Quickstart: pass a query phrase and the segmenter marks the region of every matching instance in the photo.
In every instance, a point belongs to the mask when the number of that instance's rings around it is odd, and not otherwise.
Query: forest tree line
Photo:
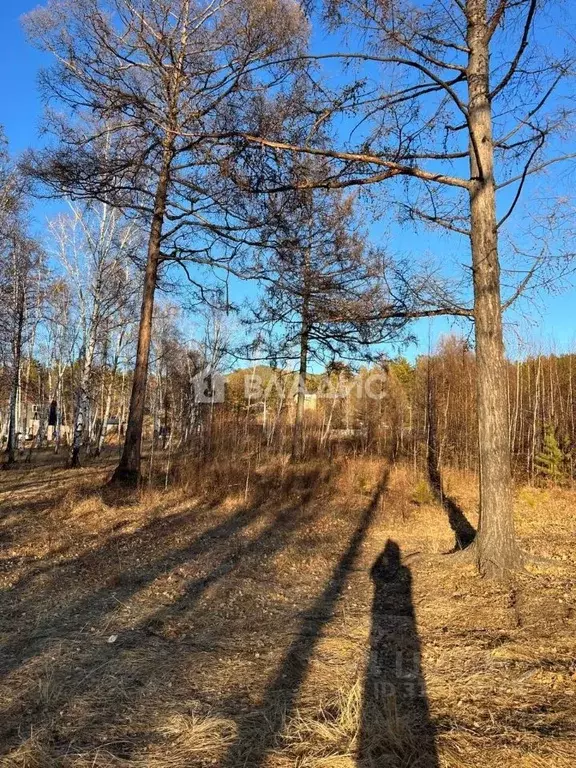
[[[432,354],[418,356],[413,363],[402,356],[355,368],[344,362],[335,362],[320,373],[306,373],[301,458],[346,453],[380,456],[411,462],[417,471],[425,471],[433,421],[438,465],[474,472],[478,471],[475,355],[466,339],[452,335],[443,338]],[[155,318],[150,377],[147,391],[144,432],[145,450],[193,456],[203,460],[291,454],[300,385],[298,374],[291,369],[257,365],[225,371],[226,349],[184,340],[179,329],[177,307],[159,304]],[[89,457],[119,450],[126,426],[131,380],[129,363],[134,354],[134,331],[123,327],[121,342],[106,329],[97,339],[88,381],[83,381],[85,340],[77,340],[63,359],[50,318],[32,332],[24,352],[16,416],[19,453],[33,462],[36,452],[49,450],[74,456],[74,421],[81,387],[86,387],[87,415],[80,450]],[[511,452],[515,478],[524,481],[563,484],[575,480],[576,408],[574,398],[575,354],[540,354],[506,363]],[[10,366],[0,367],[0,439],[6,445],[10,416]],[[222,362],[213,369],[207,362],[216,358]],[[226,343],[215,334],[216,345]],[[213,382],[218,377],[222,391]]]

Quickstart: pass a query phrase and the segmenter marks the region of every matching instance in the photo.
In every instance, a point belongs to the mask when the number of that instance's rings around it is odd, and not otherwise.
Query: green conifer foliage
[[[546,424],[542,450],[535,458],[535,467],[537,475],[544,479],[553,483],[559,482],[565,478],[565,470],[566,456],[558,443],[554,426],[551,424]]]

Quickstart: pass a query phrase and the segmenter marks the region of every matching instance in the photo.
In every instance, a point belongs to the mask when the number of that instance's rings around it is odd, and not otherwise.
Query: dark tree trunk
[[[293,461],[301,458],[303,451],[303,427],[305,406],[306,382],[309,347],[310,323],[310,255],[308,250],[305,251],[302,276],[303,280],[303,288],[302,313],[300,337],[300,352],[296,409],[294,425],[291,457]]]
[[[514,530],[506,380],[507,375],[503,339],[493,160],[492,116],[489,92],[489,49],[486,0],[467,0],[469,61],[468,71],[471,172],[472,185],[470,190],[472,263],[473,267],[479,444],[480,492],[480,517],[475,552],[480,573],[490,576],[500,576],[517,566],[520,557]]]
[[[124,446],[120,461],[111,481],[135,488],[140,481],[141,457],[141,450],[150,346],[151,345],[154,299],[159,267],[163,225],[166,212],[171,163],[174,155],[173,143],[169,142],[165,148],[162,167],[159,177],[149,238],[139,328],[136,359]]]
[[[303,427],[305,407],[306,384],[308,353],[309,332],[307,319],[303,319],[300,340],[300,354],[296,408],[293,434],[292,455],[292,460],[297,460],[302,456],[303,450]]]
[[[18,284],[17,286],[15,327],[14,331],[13,346],[13,370],[10,403],[10,409],[8,435],[6,451],[7,456],[5,466],[9,467],[14,465],[16,459],[17,441],[17,432],[16,428],[17,416],[17,405],[20,382],[20,374],[22,351],[22,343],[25,313],[25,294],[23,285]],[[16,278],[19,284],[19,278]]]

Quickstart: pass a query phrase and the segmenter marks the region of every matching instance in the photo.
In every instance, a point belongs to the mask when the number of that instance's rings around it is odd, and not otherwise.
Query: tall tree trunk
[[[337,402],[340,390],[340,385],[342,373],[340,371],[337,376],[336,391],[332,399],[328,418],[325,426],[322,432],[320,443],[322,445],[326,444],[330,435],[336,403]],[[379,404],[381,407],[381,398]],[[378,423],[382,423],[380,419]]]
[[[38,422],[38,429],[31,442],[26,460],[29,463],[31,463],[34,448],[41,450],[46,433],[49,409],[45,408],[44,379],[42,366],[38,365],[38,370]]]
[[[574,407],[573,388],[572,369],[573,355],[569,354],[569,365],[568,374],[569,378],[568,395],[569,422],[570,428],[569,436],[570,435],[569,441],[572,446],[574,444],[575,436]],[[573,452],[569,451],[570,473],[570,479],[574,481]]]
[[[514,529],[506,380],[507,376],[503,338],[496,214],[491,103],[489,95],[489,40],[487,32],[487,0],[467,0],[467,39],[469,50],[468,72],[471,175],[470,203],[471,213],[471,246],[474,283],[475,339],[476,344],[480,482],[480,517],[475,553],[480,572],[488,576],[501,576],[518,564],[520,557]]]
[[[532,417],[532,423],[531,444],[529,456],[530,466],[530,476],[532,483],[534,479],[537,438],[537,423],[538,411],[540,403],[540,386],[541,364],[541,357],[539,354],[536,372],[535,381],[534,401]]]
[[[308,356],[309,332],[307,300],[305,297],[302,318],[302,324],[300,336],[300,351],[298,383],[296,409],[293,434],[292,453],[292,459],[297,460],[302,456],[303,450],[303,427],[305,407],[306,383]]]
[[[166,212],[171,163],[174,155],[173,138],[166,142],[156,193],[153,214],[149,238],[138,337],[136,360],[131,393],[129,412],[123,451],[119,464],[114,473],[112,481],[131,487],[136,487],[140,481],[141,461],[141,445],[144,418],[146,391],[151,340],[155,290],[157,281],[162,238],[162,231]]]
[[[24,382],[21,388],[21,400],[24,405],[24,412],[23,431],[26,436],[32,432],[32,424],[28,425],[28,404],[31,379],[33,357],[35,346],[37,330],[40,322],[39,315],[40,311],[41,294],[39,290],[37,295],[36,318],[32,328],[32,332],[29,342],[29,352],[26,367]]]
[[[63,405],[64,384],[63,379],[65,368],[65,366],[62,366],[61,360],[58,360],[58,377],[56,389],[56,394],[55,398],[57,403],[56,408],[56,424],[54,430],[54,453],[58,454],[62,437]]]
[[[13,370],[11,390],[8,435],[6,451],[7,457],[5,466],[10,467],[15,463],[15,459],[17,447],[17,408],[20,386],[20,375],[22,351],[22,346],[25,312],[25,294],[23,282],[17,276],[14,336],[12,341],[13,351]]]
[[[519,359],[516,364],[515,391],[515,400],[512,425],[510,430],[511,438],[511,456],[515,457],[516,437],[520,404],[521,385],[520,376],[521,364]]]
[[[111,378],[108,384],[104,405],[102,411],[102,415],[97,434],[95,450],[94,456],[99,456],[101,455],[104,442],[107,432],[107,427],[110,414],[112,399],[112,393],[114,378]]]
[[[94,325],[91,325],[91,335],[85,348],[82,360],[82,366],[80,374],[80,379],[76,393],[74,408],[73,427],[73,434],[69,460],[69,465],[72,469],[81,467],[80,454],[86,431],[89,426],[89,398],[88,394],[90,382],[96,340],[94,335],[95,331]]]
[[[112,366],[109,372],[109,379],[106,391],[104,404],[102,410],[102,416],[96,440],[95,455],[100,457],[104,442],[107,432],[107,425],[110,414],[114,384],[116,379],[120,357],[124,336],[124,330],[121,330],[117,340]]]

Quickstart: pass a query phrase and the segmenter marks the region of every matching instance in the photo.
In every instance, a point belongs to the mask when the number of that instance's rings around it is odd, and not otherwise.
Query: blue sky
[[[39,117],[42,109],[36,87],[37,72],[42,62],[42,56],[27,44],[20,26],[19,16],[39,4],[28,0],[7,0],[0,5],[0,64],[2,75],[0,79],[0,121],[4,126],[9,138],[12,151],[17,152],[37,143],[39,134]]]
[[[33,0],[5,0],[0,6],[0,121],[6,131],[12,152],[17,153],[40,143],[40,122],[42,107],[36,83],[38,71],[44,61],[43,56],[27,44],[18,20],[20,16],[39,4]],[[518,335],[533,348],[554,349],[558,352],[576,348],[576,276],[572,276],[568,288],[552,296],[541,296],[536,309],[525,305],[521,315],[517,313],[507,319],[515,325],[508,330],[508,348],[511,356],[516,357]],[[459,244],[452,239],[417,232],[390,222],[385,228],[387,235],[392,241],[397,252],[408,253],[422,249],[423,241],[427,251],[440,256],[446,250],[456,254],[459,248],[466,248],[466,242]],[[409,357],[427,350],[430,336],[433,345],[439,334],[450,330],[451,324],[447,320],[421,321],[416,327],[419,343],[418,348],[411,348]],[[34,207],[36,229],[41,230],[46,217],[54,213],[54,204],[40,201]],[[382,224],[372,229],[375,240],[385,231]],[[576,178],[576,171],[571,177]]]

